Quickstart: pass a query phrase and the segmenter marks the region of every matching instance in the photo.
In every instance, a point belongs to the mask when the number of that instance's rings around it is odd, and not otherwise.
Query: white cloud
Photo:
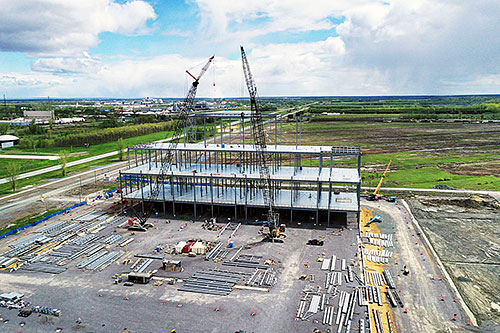
[[[148,20],[155,19],[156,15],[153,8],[146,1],[132,1],[121,4],[111,0],[24,0],[20,1],[0,0],[1,15],[0,26],[0,51],[15,52],[23,52],[32,57],[55,58],[53,59],[41,59],[33,65],[34,71],[38,68],[45,71],[52,69],[56,72],[65,71],[81,71],[85,61],[81,57],[82,52],[86,52],[98,45],[99,41],[98,35],[103,32],[112,32],[124,34],[133,34],[147,31],[146,24]],[[68,67],[72,61],[78,67],[74,70]],[[66,57],[81,58],[80,60],[70,60]],[[56,64],[61,64],[62,68],[55,68]]]
[[[300,0],[255,0],[251,2],[224,0],[194,0],[200,7],[201,29],[190,41],[196,54],[231,54],[233,59],[241,42],[245,46],[261,96],[278,95],[342,95],[399,94],[499,93],[500,85],[500,27],[498,23],[500,8],[496,0],[480,0],[473,2],[458,2],[450,0],[390,0],[384,1],[362,0],[319,0],[306,4]],[[29,7],[30,1],[8,1],[7,12],[22,11],[23,15],[6,15],[8,22],[0,21],[0,50],[13,49],[40,57],[31,67],[39,73],[22,74],[16,73],[0,74],[0,89],[20,91],[20,86],[29,87],[32,96],[171,96],[182,97],[188,85],[184,70],[207,59],[169,53],[154,57],[96,57],[82,53],[97,45],[99,32],[139,33],[145,29],[147,20],[156,16],[149,4],[139,0],[122,4],[109,0],[91,0],[87,2],[45,0],[36,2],[36,10]],[[240,96],[245,87],[240,61],[216,56],[216,88],[212,84],[211,74],[207,73],[199,88],[199,96]],[[336,27],[337,35],[313,42],[259,44],[257,37],[279,32],[304,32],[333,28],[332,18],[345,17],[345,21]],[[185,35],[180,31],[173,29],[162,34]],[[50,75],[50,71],[68,75]]]
[[[34,71],[42,72],[65,73],[88,73],[98,71],[101,65],[101,59],[96,57],[91,57],[88,53],[84,52],[81,57],[55,57],[41,58],[32,63],[31,68]]]

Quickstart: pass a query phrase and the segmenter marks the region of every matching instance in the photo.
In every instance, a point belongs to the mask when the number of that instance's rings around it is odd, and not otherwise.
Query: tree
[[[15,191],[16,189],[16,181],[19,174],[20,167],[19,164],[13,162],[9,162],[7,165],[7,170],[8,178],[10,181],[12,186],[12,190]]]
[[[10,124],[8,123],[0,123],[0,135],[1,135],[7,134],[8,128],[9,130]]]
[[[119,138],[117,141],[118,156],[120,161],[123,161],[125,156],[124,151],[127,147],[127,146],[123,138]]]
[[[50,118],[48,122],[49,122],[49,127],[52,131],[54,123],[54,119]]]
[[[68,157],[69,155],[67,151],[64,150],[59,152],[59,156],[61,167],[62,175],[63,177],[66,176],[67,170],[67,163]]]

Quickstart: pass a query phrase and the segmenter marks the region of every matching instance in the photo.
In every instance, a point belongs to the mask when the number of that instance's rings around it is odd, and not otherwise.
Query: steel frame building
[[[204,137],[201,143],[179,143],[174,152],[174,160],[167,175],[160,184],[159,195],[153,199],[150,194],[157,182],[161,163],[169,147],[169,143],[159,143],[130,147],[128,157],[129,169],[120,173],[120,180],[127,179],[133,180],[132,184],[121,191],[124,200],[141,203],[141,209],[145,210],[145,203],[154,202],[158,210],[175,215],[180,208],[189,209],[196,218],[201,214],[213,216],[229,215],[235,219],[253,220],[260,219],[265,208],[260,182],[257,150],[253,143],[246,142],[245,127],[245,115],[241,115],[241,119],[231,123],[231,119],[240,115],[233,112],[232,115],[216,113],[204,115]],[[293,222],[298,217],[306,216],[316,224],[337,225],[346,225],[347,214],[357,214],[358,221],[360,216],[360,197],[361,179],[360,174],[361,150],[357,147],[315,146],[303,146],[298,144],[298,136],[296,145],[283,145],[278,143],[281,139],[281,126],[282,120],[280,115],[269,115],[268,125],[274,125],[274,143],[268,144],[266,153],[271,155],[272,164],[270,168],[275,198],[275,207],[280,213],[282,222]],[[212,139],[213,143],[207,143],[206,118],[210,117],[220,121],[220,127],[216,122],[214,128],[220,128],[220,136],[215,132]],[[337,157],[357,157],[357,168],[334,168]],[[223,136],[224,120],[233,125],[239,122],[240,133],[236,133],[230,142],[227,134]],[[302,158],[319,160],[319,166],[306,166]],[[351,188],[350,192],[339,191],[347,187]],[[280,134],[278,140],[278,125]]]

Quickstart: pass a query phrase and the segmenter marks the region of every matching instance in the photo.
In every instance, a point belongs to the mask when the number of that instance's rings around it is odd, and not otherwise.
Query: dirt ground
[[[498,227],[498,223],[500,216],[500,207],[495,200],[487,197],[428,196],[417,196],[413,199],[408,201],[415,217],[432,243],[442,262],[469,306],[477,318],[481,326],[486,329],[500,329],[500,265],[500,231]]]
[[[481,176],[498,175],[497,169],[500,164],[500,124],[494,123],[430,123],[400,122],[386,123],[362,121],[357,122],[325,121],[303,123],[301,141],[303,145],[337,145],[360,146],[364,155],[393,153],[416,153],[415,157],[428,158],[435,158],[468,154],[472,155],[491,152],[492,156],[486,156],[477,161],[469,161],[461,163],[442,163],[438,165],[441,170],[463,175]],[[295,123],[284,124],[283,144],[295,144]],[[380,172],[382,167],[372,171]],[[397,169],[397,165],[393,165],[392,170]]]
[[[377,224],[377,229],[386,234],[394,233],[394,241],[394,253],[389,265],[385,265],[384,269],[390,269],[392,275],[404,307],[393,308],[396,326],[400,332],[479,332],[474,326],[468,325],[468,319],[459,302],[454,302],[455,293],[450,287],[445,278],[441,280],[442,272],[418,235],[408,213],[402,204],[391,203],[380,200],[376,202],[362,201],[362,205],[372,210],[372,214],[379,214],[384,222]],[[402,274],[405,266],[409,271],[408,275]],[[456,313],[457,320],[452,319]],[[446,298],[443,302],[441,297]]]

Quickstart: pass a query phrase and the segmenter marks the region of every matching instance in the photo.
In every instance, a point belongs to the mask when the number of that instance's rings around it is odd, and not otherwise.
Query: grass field
[[[393,161],[386,182],[386,186],[428,188],[438,184],[445,184],[456,188],[500,190],[500,178],[497,171],[500,167],[500,124],[494,123],[422,122],[381,122],[365,121],[347,122],[328,119],[321,121],[314,121],[302,124],[302,144],[315,145],[335,145],[360,146],[363,152],[362,165],[363,186],[375,186],[389,161]],[[295,123],[289,123],[284,126],[284,142],[291,144],[295,144]],[[354,166],[355,160],[337,161],[337,166]],[[303,161],[307,165],[317,165],[318,161]],[[330,162],[325,161],[325,167]]]
[[[68,162],[117,150],[117,146],[116,142],[110,142],[97,145],[93,145],[87,148],[83,147],[61,148],[59,147],[43,148],[36,149],[38,153],[51,154],[57,155],[61,150],[65,150],[70,153],[81,153],[77,156],[71,156],[68,158]],[[11,161],[21,166],[20,173],[22,173],[36,170],[60,164],[58,160],[43,160],[15,159],[17,160],[0,159],[0,178],[7,176],[7,170],[6,166],[9,161]],[[142,136],[124,139],[125,143],[130,146],[143,143],[164,139],[170,137],[173,133],[170,131],[163,131]],[[4,150],[3,152],[7,154],[23,154],[27,152],[33,152],[33,150],[25,149],[20,149],[17,147],[13,147]]]

